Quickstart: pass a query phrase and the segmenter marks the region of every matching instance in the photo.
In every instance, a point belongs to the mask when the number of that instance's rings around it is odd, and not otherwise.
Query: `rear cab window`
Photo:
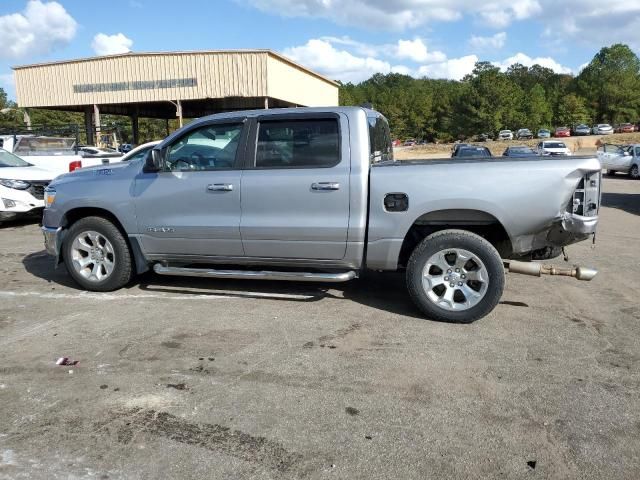
[[[393,161],[394,159],[389,125],[386,119],[381,115],[372,115],[367,117],[369,128],[370,152],[370,163],[374,164],[385,161]]]
[[[302,119],[261,120],[258,126],[258,136],[256,150],[255,168],[279,169],[292,168],[329,168],[337,165],[341,161],[340,146],[340,131],[338,118],[300,118]]]

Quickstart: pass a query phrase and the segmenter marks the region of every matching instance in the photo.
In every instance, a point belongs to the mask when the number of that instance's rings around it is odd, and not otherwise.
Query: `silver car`
[[[608,124],[596,124],[598,125],[594,125],[592,129],[592,133],[596,135],[609,135],[614,133],[614,130],[612,126]]]

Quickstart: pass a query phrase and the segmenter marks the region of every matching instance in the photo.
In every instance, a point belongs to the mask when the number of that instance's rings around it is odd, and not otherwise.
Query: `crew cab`
[[[603,168],[610,175],[620,172],[627,174],[632,178],[636,179],[640,179],[640,144],[632,145],[620,145],[604,144],[597,150],[597,156]]]
[[[43,224],[46,250],[62,263],[79,286],[92,291],[110,291],[123,287],[137,274],[150,269],[161,275],[329,282],[352,281],[366,270],[405,272],[409,294],[427,318],[467,323],[488,314],[498,304],[505,282],[504,259],[510,260],[509,270],[527,270],[525,259],[551,257],[559,248],[588,238],[597,229],[601,167],[595,156],[558,159],[537,156],[513,161],[501,158],[394,161],[388,122],[379,112],[358,107],[326,107],[229,112],[202,118],[173,133],[150,151],[144,159],[79,170],[56,178],[46,191]],[[584,278],[594,275],[576,269],[571,275]]]

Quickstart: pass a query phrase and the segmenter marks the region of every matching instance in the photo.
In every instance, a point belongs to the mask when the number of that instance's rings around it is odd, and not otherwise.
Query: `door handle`
[[[340,188],[340,184],[336,182],[320,182],[316,183],[312,183],[311,188],[314,190],[339,190]]]
[[[210,184],[206,187],[208,191],[233,191],[233,185],[231,184]]]

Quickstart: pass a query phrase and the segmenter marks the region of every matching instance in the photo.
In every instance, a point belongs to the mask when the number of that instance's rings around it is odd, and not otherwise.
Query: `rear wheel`
[[[113,223],[103,217],[88,217],[80,220],[72,225],[67,233],[63,247],[63,257],[67,270],[74,279],[82,288],[92,291],[111,291],[121,288],[130,281],[132,274],[132,265],[130,249],[122,233]]]
[[[609,176],[615,176],[615,170],[606,170],[606,175]]]
[[[503,264],[499,254],[490,243],[478,235],[463,230],[445,230],[433,234],[424,239],[414,250],[408,263],[406,276],[409,293],[415,303],[427,317],[434,320],[459,323],[469,323],[485,316],[493,310],[500,300],[504,288],[505,276]]]
[[[636,179],[640,179],[640,172],[639,167],[637,164],[633,164],[631,168],[629,174],[631,178]]]

